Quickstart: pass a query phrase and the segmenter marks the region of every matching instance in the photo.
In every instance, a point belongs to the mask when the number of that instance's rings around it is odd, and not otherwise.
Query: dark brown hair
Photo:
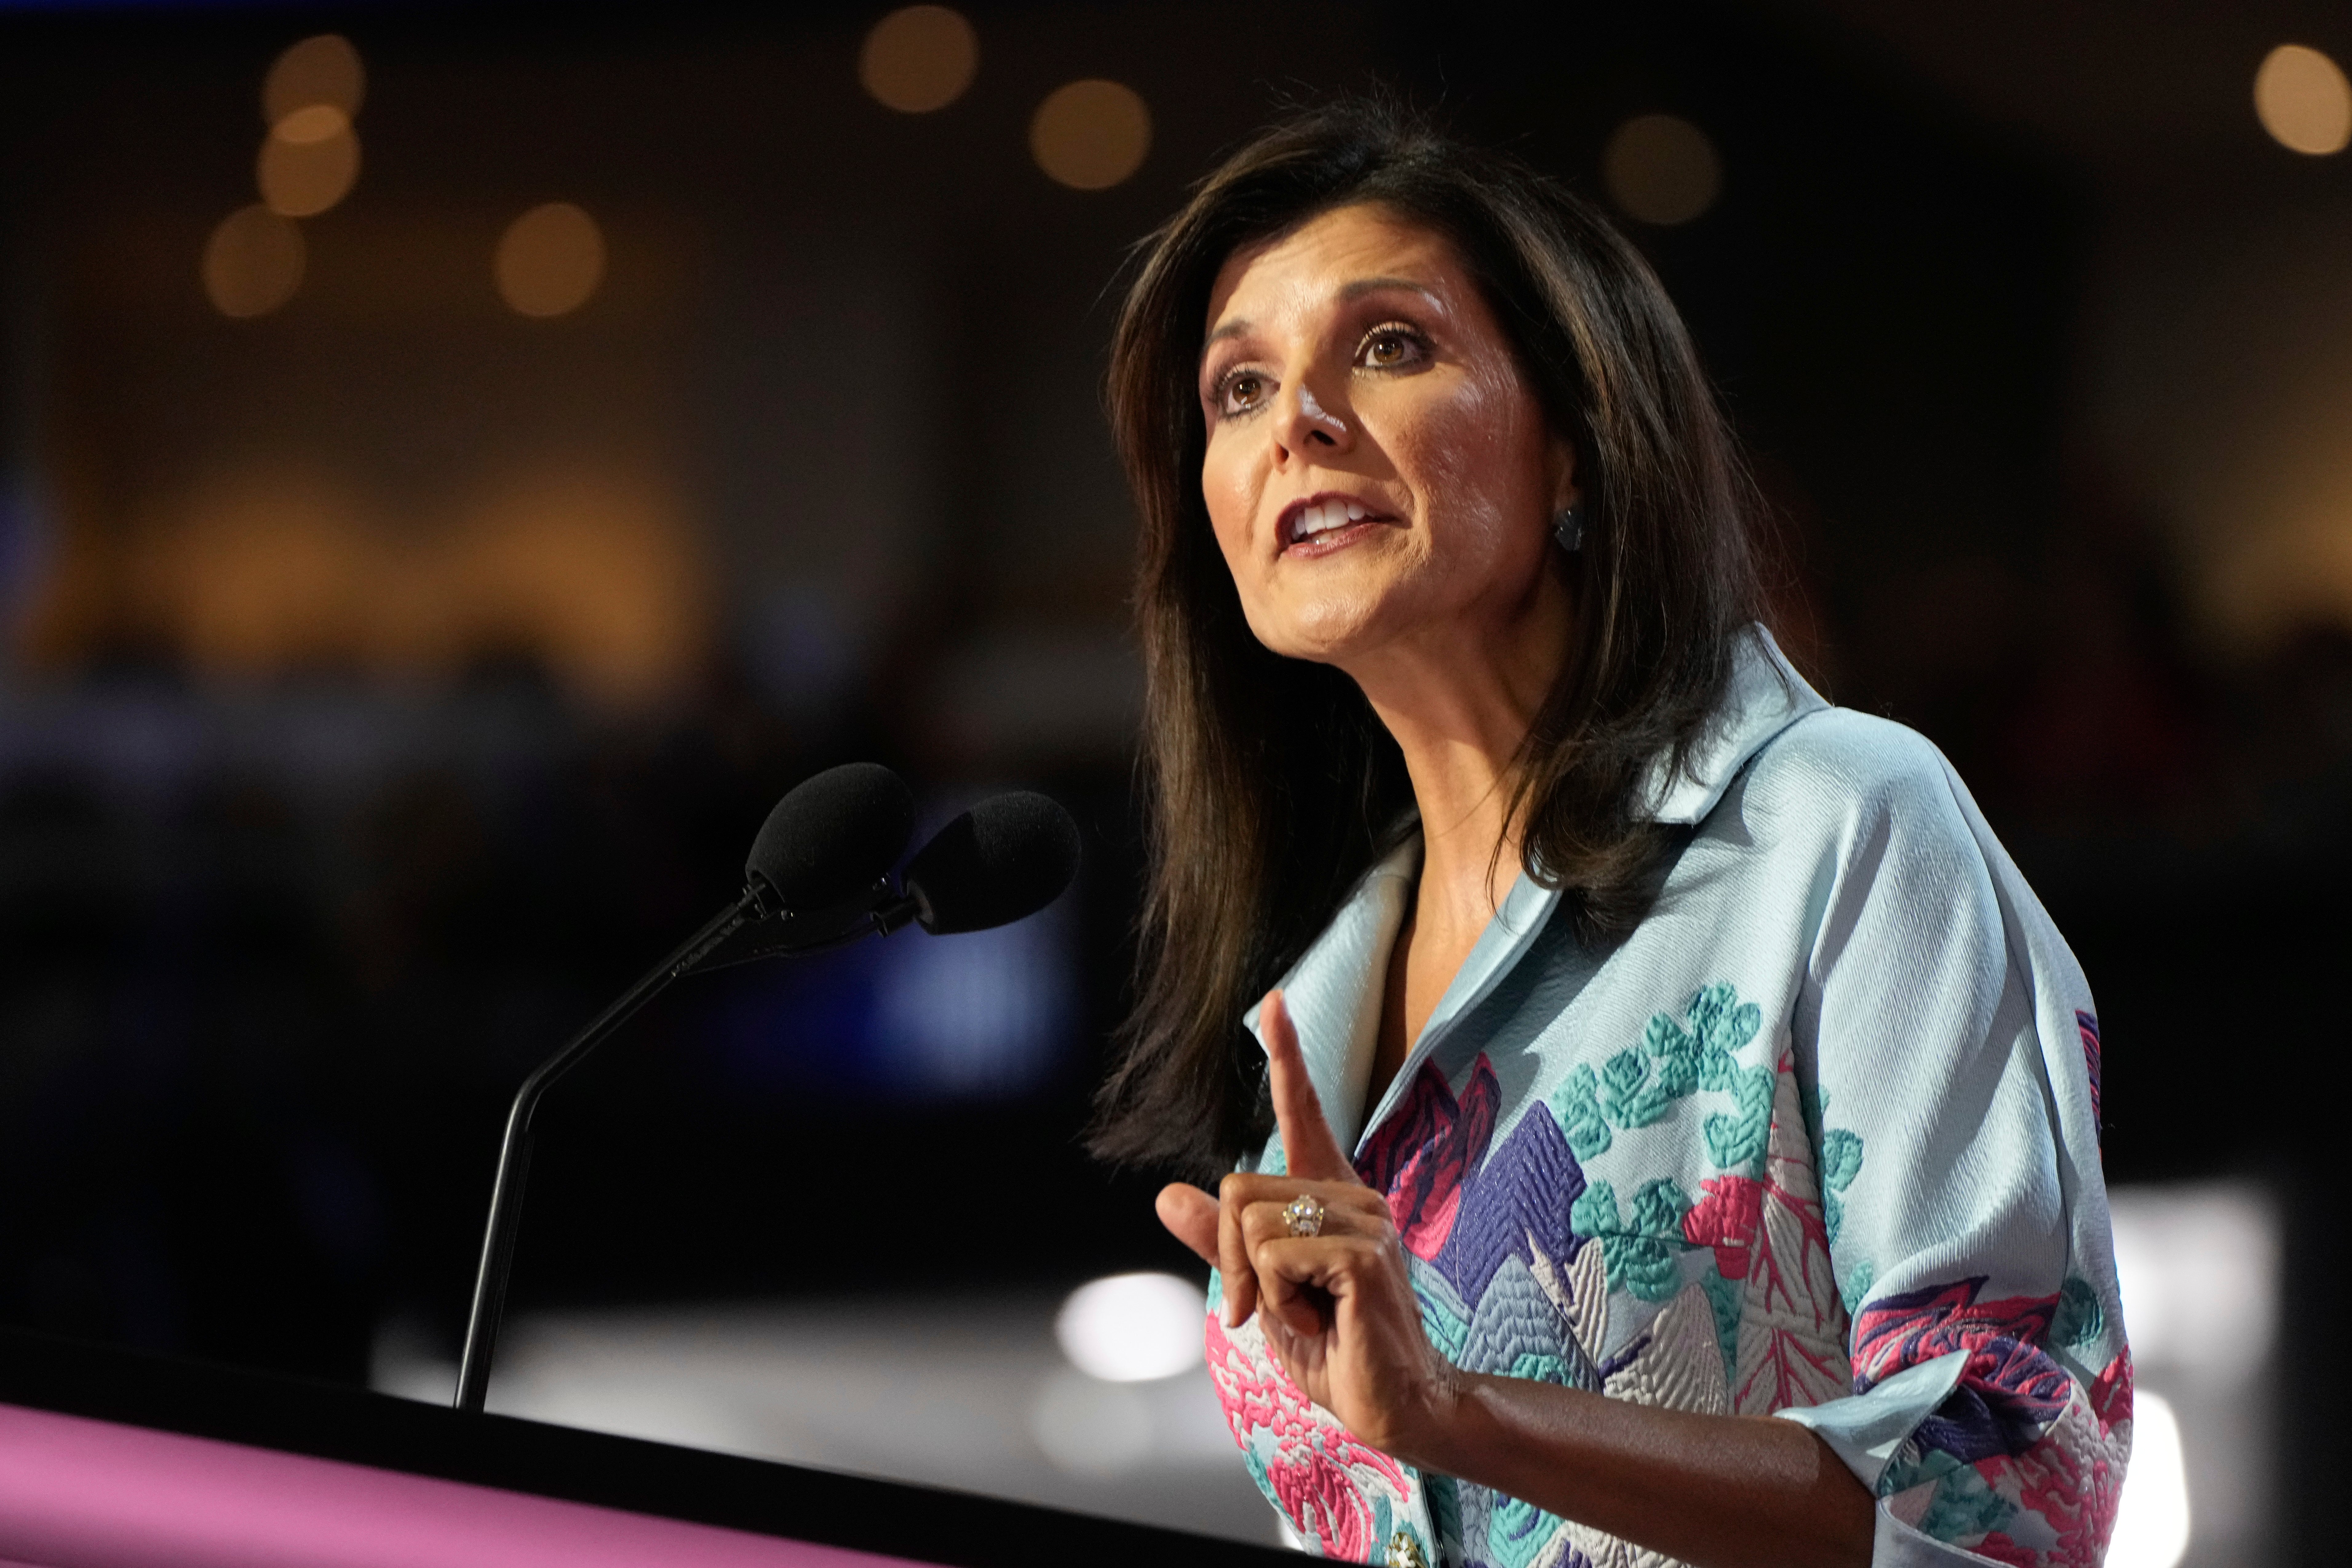
[[[1091,1145],[1101,1156],[1215,1174],[1265,1134],[1261,1060],[1239,1017],[1304,950],[1360,874],[1409,827],[1412,799],[1401,755],[1351,681],[1335,668],[1275,656],[1254,638],[1213,533],[1199,480],[1206,440],[1196,369],[1213,279],[1230,256],[1339,207],[1375,203],[1448,238],[1516,348],[1521,370],[1556,429],[1574,445],[1585,521],[1581,552],[1559,558],[1577,605],[1573,648],[1523,743],[1512,805],[1530,874],[1566,891],[1581,935],[1598,941],[1626,931],[1648,910],[1666,837],[1641,810],[1646,770],[1662,756],[1679,768],[1721,697],[1757,600],[1745,470],[1680,319],[1643,257],[1586,203],[1517,160],[1463,143],[1386,100],[1349,100],[1293,115],[1254,137],[1200,184],[1181,211],[1147,240],[1115,333],[1108,390],[1110,416],[1140,515],[1137,612],[1148,684],[1145,763],[1151,855],[1135,1010],[1123,1032],[1123,1057],[1101,1091]]]

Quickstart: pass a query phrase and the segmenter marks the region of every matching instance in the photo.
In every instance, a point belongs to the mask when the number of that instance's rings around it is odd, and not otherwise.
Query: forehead
[[[1383,206],[1367,204],[1337,208],[1272,238],[1237,250],[1223,265],[1213,286],[1204,330],[1212,331],[1235,318],[1257,321],[1330,304],[1341,299],[1351,285],[1380,278],[1417,285],[1440,298],[1454,296],[1468,286],[1467,275],[1449,241],[1437,231]]]

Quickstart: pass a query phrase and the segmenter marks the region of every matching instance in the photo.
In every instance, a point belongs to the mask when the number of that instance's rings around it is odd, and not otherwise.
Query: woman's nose
[[[1280,417],[1276,422],[1276,439],[1285,458],[1308,458],[1318,455],[1343,451],[1352,446],[1352,430],[1344,412],[1325,407],[1307,378],[1299,376],[1284,393]]]

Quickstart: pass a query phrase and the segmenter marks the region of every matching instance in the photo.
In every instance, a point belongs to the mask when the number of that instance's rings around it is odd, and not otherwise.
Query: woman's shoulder
[[[1792,721],[1759,751],[1750,764],[1742,799],[1743,813],[1786,816],[1853,829],[1884,826],[1904,836],[1975,841],[1976,812],[1958,775],[1941,752],[1924,734],[1896,721],[1844,708],[1824,706]]]

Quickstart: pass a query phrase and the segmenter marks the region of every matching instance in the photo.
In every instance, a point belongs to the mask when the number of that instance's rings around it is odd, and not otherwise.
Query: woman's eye
[[[1360,362],[1368,367],[1381,369],[1400,368],[1417,363],[1424,349],[1418,333],[1401,326],[1389,326],[1375,329],[1366,336],[1359,355]]]
[[[1221,411],[1229,414],[1246,412],[1263,399],[1265,390],[1264,376],[1250,371],[1237,371],[1229,374],[1218,382],[1216,402]]]

